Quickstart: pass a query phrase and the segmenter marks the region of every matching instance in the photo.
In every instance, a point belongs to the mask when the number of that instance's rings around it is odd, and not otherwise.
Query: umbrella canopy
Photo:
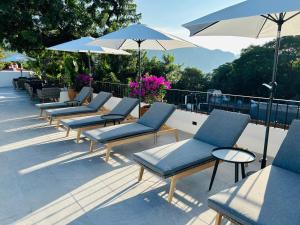
[[[275,21],[279,21],[279,14],[284,12],[284,25],[281,31],[281,36],[296,35],[300,35],[300,31],[299,27],[300,21],[300,0],[248,0],[229,7],[208,15],[185,24],[183,26],[189,30],[191,35],[202,36],[235,36],[259,38],[268,37],[274,37],[278,29],[277,23]]]
[[[35,61],[35,59],[27,56],[23,54],[19,53],[14,53],[4,58],[0,59],[0,62],[22,62],[31,61]]]
[[[89,43],[95,39],[91,37],[82,37],[82,38],[70,41],[60,44],[47,48],[49,50],[59,51],[74,52],[90,53],[103,54],[125,55],[129,55],[131,54],[127,52],[122,50],[118,50],[110,48],[98,46],[91,45],[87,45],[87,43]]]
[[[178,48],[199,47],[194,44],[175,36],[155,29],[143,24],[135,24],[103,36],[91,42],[92,45],[98,45],[117,49],[146,50],[169,50]]]
[[[229,7],[182,25],[190,30],[190,35],[202,36],[237,36],[258,38],[263,37],[273,37],[277,35],[274,57],[274,61],[272,77],[270,84],[262,84],[270,90],[270,95],[267,113],[265,139],[263,153],[263,157],[261,161],[261,166],[263,169],[266,165],[267,152],[271,119],[272,107],[275,90],[277,85],[276,78],[281,36],[294,35],[299,35],[300,31],[299,27],[300,21],[300,0],[248,0]]]
[[[134,24],[127,27],[103,36],[95,40],[90,43],[92,45],[98,45],[111,48],[120,49],[125,49],[138,50],[139,55],[138,66],[138,76],[140,82],[142,77],[141,72],[141,50],[169,50],[178,48],[199,47],[194,44],[175,36],[155,29],[143,24]],[[140,109],[139,111],[139,118],[140,116]],[[140,102],[139,106],[140,108],[141,104]]]
[[[99,54],[103,54],[122,55],[129,55],[131,54],[125,51],[104,47],[92,45],[86,45],[89,43],[94,40],[96,39],[92,37],[82,37],[82,38],[70,41],[60,44],[47,48],[48,50],[59,51],[82,53],[86,53],[88,54],[92,53]],[[90,76],[92,75],[91,61],[90,54],[88,57],[88,62],[89,66]]]

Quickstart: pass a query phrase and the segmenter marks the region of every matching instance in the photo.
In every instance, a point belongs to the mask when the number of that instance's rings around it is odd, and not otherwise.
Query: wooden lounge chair
[[[221,225],[223,216],[236,224],[250,225],[295,225],[300,224],[300,199],[299,195],[300,185],[300,146],[299,142],[300,134],[300,120],[294,120],[291,125],[287,134],[272,164],[261,170],[255,173],[238,183],[234,186],[214,195],[208,199],[208,206],[218,213],[216,218],[215,225]]]
[[[235,145],[240,136],[249,122],[250,118],[248,115],[238,113],[228,112],[220,110],[214,110],[200,128],[193,138],[170,144],[158,147],[134,154],[133,159],[141,166],[138,181],[141,181],[144,170],[145,169],[165,179],[170,178],[171,182],[168,199],[171,203],[176,186],[176,182],[180,179],[198,172],[210,167],[214,166],[215,160],[211,154],[212,150],[218,147],[227,147]]]
[[[99,111],[112,95],[113,94],[105,92],[101,92],[86,106],[81,106],[65,108],[53,109],[46,110],[46,117],[49,118],[49,123],[52,124],[52,121],[55,120],[57,121],[57,126],[59,126],[62,119],[66,119],[69,118],[86,116],[91,115],[95,115],[99,113]]]
[[[157,102],[153,104],[149,110],[138,120],[134,123],[130,123],[96,129],[82,132],[84,136],[91,140],[90,150],[92,153],[95,143],[99,142],[104,144],[106,148],[106,163],[109,159],[110,153],[113,147],[133,142],[139,141],[144,139],[153,137],[155,141],[158,135],[170,132],[174,134],[177,141],[178,139],[178,135],[177,130],[172,128],[168,128],[162,129],[163,125],[175,110],[175,106],[170,104],[162,103]]]
[[[79,143],[80,139],[81,132],[85,130],[88,130],[96,128],[105,125],[111,121],[100,115],[96,115],[98,116],[92,116],[76,118],[68,119],[60,121],[62,125],[67,128],[67,135],[65,136],[68,136],[71,129],[73,130],[77,130],[77,143]],[[138,99],[134,98],[124,97],[109,113],[104,115],[114,115],[123,117],[122,121],[123,120],[127,120],[125,121],[128,122],[132,121],[132,119],[128,118],[132,110],[138,105],[139,101]]]
[[[85,100],[93,94],[93,89],[90,87],[83,87],[79,93],[75,98],[75,99],[71,101],[59,102],[44,103],[40,104],[36,104],[36,108],[37,106],[40,110],[40,116],[44,115],[43,114],[43,111],[48,109],[63,108],[77,106],[79,106],[83,104]]]

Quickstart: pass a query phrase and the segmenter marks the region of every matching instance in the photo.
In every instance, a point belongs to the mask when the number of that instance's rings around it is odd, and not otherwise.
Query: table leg
[[[114,125],[116,125],[116,121],[115,120],[113,121]]]
[[[104,127],[106,127],[106,120],[104,123]]]
[[[237,163],[235,163],[235,182],[238,182],[239,174],[239,164]]]
[[[212,176],[209,187],[209,192],[211,190],[214,180],[217,170],[219,162],[218,158],[215,163],[215,164]]]
[[[245,171],[245,167],[244,163],[241,163],[241,168],[242,178],[244,179],[246,176]]]

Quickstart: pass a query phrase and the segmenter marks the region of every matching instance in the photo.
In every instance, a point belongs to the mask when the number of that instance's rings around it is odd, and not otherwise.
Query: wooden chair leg
[[[222,214],[218,213],[216,217],[215,224],[216,225],[221,225],[222,219]]]
[[[106,147],[107,149],[106,154],[105,161],[108,162],[110,156],[111,148],[108,144]]]
[[[44,116],[43,115],[43,109],[40,109],[40,117]]]
[[[144,167],[142,166],[141,165],[138,178],[138,182],[140,182],[142,179],[144,171]]]
[[[177,129],[174,133],[176,141],[177,143],[179,140],[179,136],[178,131]]]
[[[90,146],[90,150],[89,148],[90,152],[93,152],[95,144],[96,144],[96,142],[91,140]]]
[[[173,176],[172,178],[171,176],[171,181],[168,197],[168,202],[171,203],[173,198],[174,193],[176,188],[176,182],[177,180],[175,176]]]
[[[67,128],[66,137],[68,137],[70,132],[70,127]]]
[[[77,132],[77,137],[76,142],[79,143],[80,142],[81,130],[82,129],[78,129]]]
[[[49,122],[50,125],[52,125],[53,119],[54,118],[50,117]]]
[[[56,124],[56,128],[59,128],[60,126],[60,120],[57,120]]]

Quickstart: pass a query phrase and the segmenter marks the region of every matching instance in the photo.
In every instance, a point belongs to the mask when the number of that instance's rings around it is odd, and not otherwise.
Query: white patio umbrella
[[[194,44],[175,36],[155,29],[143,24],[134,24],[127,27],[103,36],[91,42],[92,45],[97,45],[122,50],[120,49],[130,50],[138,50],[138,78],[141,82],[141,50],[169,50],[178,48],[199,47]]]
[[[269,100],[267,118],[265,140],[261,166],[263,169],[266,165],[267,152],[269,136],[270,123],[270,119],[275,90],[277,85],[276,80],[278,60],[280,45],[280,40],[282,36],[295,35],[300,35],[300,0],[248,0],[229,7],[182,25],[190,30],[191,36],[235,36],[259,38],[262,37],[274,37],[277,33],[274,57],[274,63],[271,84],[263,84],[270,89],[270,96]]]
[[[35,61],[35,59],[23,54],[19,53],[14,53],[12,54],[11,54],[4,58],[0,59],[0,62],[20,62],[21,66],[21,71],[20,69],[21,74],[21,78],[23,74],[22,73],[22,63],[24,62],[31,61]]]
[[[59,51],[83,53],[87,53],[88,55],[88,59],[90,74],[91,76],[91,62],[90,55],[91,53],[100,54],[124,55],[129,55],[131,54],[127,52],[122,50],[118,50],[110,48],[92,45],[87,45],[87,43],[89,43],[95,39],[96,38],[90,37],[82,37],[82,38],[70,41],[60,44],[47,48],[49,50]]]

